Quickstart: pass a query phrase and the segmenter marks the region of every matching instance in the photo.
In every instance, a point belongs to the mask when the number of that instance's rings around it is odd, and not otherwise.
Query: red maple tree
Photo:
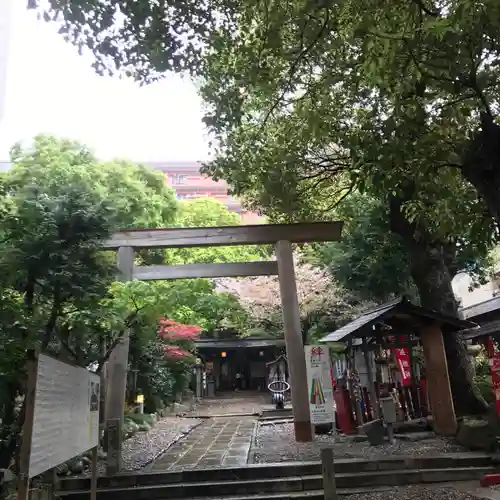
[[[188,325],[173,321],[166,318],[164,318],[159,321],[160,326],[159,327],[158,333],[161,338],[166,341],[187,341],[191,342],[198,339],[203,330],[201,327],[194,325]]]
[[[198,339],[203,330],[201,327],[194,325],[188,325],[173,321],[163,317],[159,322],[158,334],[161,339],[165,342],[179,343],[184,344],[193,342]],[[174,361],[193,357],[193,354],[186,349],[177,345],[166,344],[164,347],[166,357]]]

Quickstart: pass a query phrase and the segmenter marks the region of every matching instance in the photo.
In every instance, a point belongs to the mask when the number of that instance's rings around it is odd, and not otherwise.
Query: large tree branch
[[[115,347],[119,344],[121,340],[124,336],[127,328],[123,328],[125,329],[121,330],[114,340],[112,342],[108,348],[108,349],[103,357],[99,360],[98,365],[96,372],[98,374],[100,374],[105,363],[107,362],[111,355]]]
[[[423,0],[412,0],[412,2],[418,6],[421,11],[428,15],[432,17],[440,17],[440,13],[432,10],[425,5]]]
[[[55,285],[54,290],[53,297],[53,301],[50,314],[47,322],[45,326],[43,338],[42,343],[42,349],[46,349],[50,342],[52,338],[53,333],[57,323],[61,308],[61,297],[59,285]]]
[[[261,130],[266,126],[267,122],[277,108],[290,90],[292,86],[291,83],[301,62],[314,47],[324,35],[330,19],[329,11],[327,7],[325,10],[325,17],[321,26],[316,35],[305,48],[301,51],[297,57],[292,63],[289,68],[287,81],[279,96],[265,115],[264,119],[261,124]]]
[[[99,375],[104,365],[108,360],[111,355],[113,350],[119,343],[124,336],[127,329],[132,326],[139,312],[143,308],[137,308],[135,312],[130,315],[125,322],[125,328],[123,328],[109,346],[104,356],[100,359],[98,363],[98,367],[96,371]]]
[[[70,354],[75,361],[78,361],[78,356],[76,352],[72,349],[66,340],[60,337],[59,339],[61,343],[61,346],[65,349],[68,354]]]
[[[403,212],[403,205],[406,200],[403,197],[389,196],[389,224],[392,232],[401,236],[407,241],[412,241],[415,235],[416,227],[416,223],[410,223]]]

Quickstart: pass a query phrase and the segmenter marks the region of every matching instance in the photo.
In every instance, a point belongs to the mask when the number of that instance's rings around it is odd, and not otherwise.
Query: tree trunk
[[[500,193],[500,126],[492,121],[491,115],[483,114],[481,118],[481,128],[471,142],[466,152],[461,170],[463,177],[475,187],[479,195],[484,201],[491,215],[500,226],[500,198],[498,194]]]
[[[0,469],[5,469],[9,468],[14,457],[17,447],[20,429],[16,407],[16,399],[20,394],[20,388],[18,382],[7,382],[4,387],[5,391],[2,395],[2,420],[0,426]]]
[[[445,253],[450,248],[430,239],[428,233],[421,230],[417,232],[416,227],[408,222],[401,211],[401,202],[391,202],[391,230],[402,237],[408,250],[411,262],[411,274],[419,293],[421,306],[449,315],[458,317],[458,305],[452,289],[452,277],[446,263],[449,256]],[[457,415],[486,413],[488,406],[473,383],[473,370],[466,349],[465,343],[461,337],[453,333],[444,335],[449,374],[455,409]]]
[[[419,293],[422,306],[453,316],[458,316],[458,306],[453,292],[451,283],[452,277],[444,262],[443,250],[433,245],[429,245],[425,241],[413,246],[412,256],[411,274]],[[444,339],[455,410],[458,415],[471,414],[480,414],[486,412],[488,407],[473,382],[473,370],[466,349],[466,345],[462,338],[454,333],[444,334]]]

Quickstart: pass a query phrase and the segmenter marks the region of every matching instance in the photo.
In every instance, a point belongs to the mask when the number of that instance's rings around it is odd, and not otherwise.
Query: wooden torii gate
[[[102,245],[103,249],[117,251],[117,264],[121,280],[166,280],[192,278],[240,277],[247,276],[278,275],[279,279],[284,325],[284,334],[289,365],[295,436],[296,441],[305,442],[313,439],[309,410],[305,357],[303,346],[292,249],[292,243],[301,243],[340,240],[343,222],[327,222],[191,228],[146,229],[126,230],[116,233]],[[134,250],[149,249],[184,248],[238,245],[257,245],[270,244],[275,245],[277,261],[235,263],[141,266],[134,266]],[[107,363],[108,387],[106,394],[106,427],[108,439],[108,452],[107,471],[110,476],[121,471],[122,428],[127,377],[129,345],[129,333],[127,332],[113,351]]]

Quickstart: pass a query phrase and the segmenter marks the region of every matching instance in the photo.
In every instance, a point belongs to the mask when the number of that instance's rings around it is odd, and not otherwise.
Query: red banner
[[[496,404],[497,413],[500,417],[500,353],[492,339],[488,337],[488,351],[490,358],[490,362],[492,382],[492,386]]]
[[[401,374],[402,382],[403,387],[407,387],[412,386],[412,380],[411,367],[410,356],[408,348],[396,348],[392,350],[395,356]],[[399,340],[403,343],[406,339],[406,337],[401,336]],[[391,338],[392,342],[396,342],[396,338]]]

